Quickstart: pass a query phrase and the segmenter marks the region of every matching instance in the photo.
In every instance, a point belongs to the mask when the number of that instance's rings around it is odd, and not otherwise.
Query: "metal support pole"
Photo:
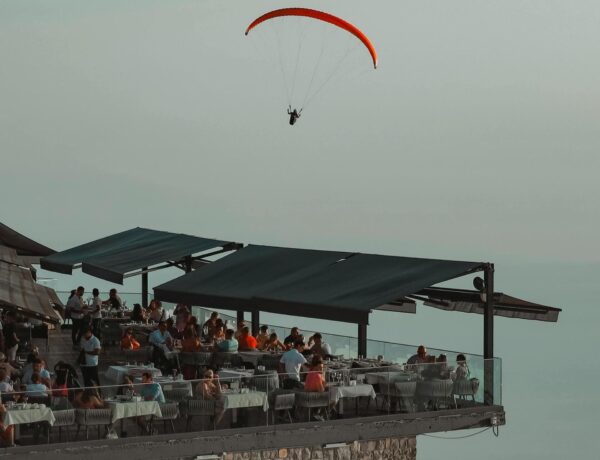
[[[367,357],[367,324],[358,324],[358,355],[363,357]]]
[[[485,291],[484,326],[484,348],[483,352],[484,358],[484,403],[487,405],[494,405],[494,364],[493,360],[494,356],[494,265],[490,263],[486,265],[484,273]]]
[[[141,279],[142,302],[142,307],[147,309],[148,305],[148,273],[146,272],[142,274]],[[147,270],[148,268],[149,267],[145,267],[141,270]]]
[[[244,321],[244,311],[242,310],[237,310],[237,315],[236,313],[237,319],[236,317],[237,321],[238,324],[243,321]]]
[[[260,325],[260,311],[254,309],[251,313],[252,331],[252,335],[256,337],[257,336],[258,336]]]
[[[186,256],[185,259],[185,269],[186,273],[188,273],[192,271],[192,257],[190,256]]]

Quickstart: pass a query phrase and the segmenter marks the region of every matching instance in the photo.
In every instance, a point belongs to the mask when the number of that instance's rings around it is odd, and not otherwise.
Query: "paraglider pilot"
[[[296,110],[298,109],[291,110],[291,106],[288,106],[287,114],[290,115],[289,125],[294,125],[300,116],[302,109],[299,111]]]

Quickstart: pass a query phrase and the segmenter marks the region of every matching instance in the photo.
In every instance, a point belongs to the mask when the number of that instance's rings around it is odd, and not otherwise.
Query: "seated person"
[[[424,345],[420,345],[417,350],[417,354],[413,355],[407,360],[407,364],[412,365],[418,364],[422,364],[427,362],[428,355],[427,354],[427,350]]]
[[[301,336],[300,331],[298,327],[293,327],[289,336],[286,337],[283,342],[287,349],[289,349],[293,348],[295,340],[296,341]]]
[[[421,372],[420,370],[421,376],[424,380],[439,379],[439,369],[436,364],[436,360],[435,356],[428,355],[425,363],[420,366]]]
[[[123,304],[121,298],[117,295],[117,290],[113,288],[109,292],[109,297],[106,301],[102,302],[102,305],[110,310],[115,310],[119,311],[123,309]]]
[[[0,439],[2,442],[2,446],[6,447],[10,447],[14,446],[14,427],[11,425],[5,425],[4,422],[5,416],[7,411],[5,405],[0,403]]]
[[[268,326],[264,325],[260,327],[260,329],[259,333],[256,337],[257,344],[256,348],[263,351],[265,343],[269,340],[269,337]]]
[[[455,380],[464,380],[469,379],[470,375],[470,371],[467,364],[465,354],[458,354],[456,358],[457,366],[454,374]]]
[[[13,386],[10,380],[10,376],[7,373],[6,369],[0,367],[0,393],[4,399],[6,398],[8,393],[12,393],[15,391]]]
[[[197,317],[193,316],[190,316],[187,323],[185,327],[186,328],[192,329],[192,330],[196,336],[201,337],[202,337],[202,333],[200,325],[198,323]]]
[[[222,393],[221,385],[218,376],[214,374],[213,370],[207,369],[203,375],[203,380],[199,382],[198,386],[196,388],[196,392],[202,399],[219,401]],[[223,417],[224,413],[223,404],[216,404],[215,424],[218,424]],[[234,331],[231,330],[233,336]]]
[[[134,304],[134,305],[132,313],[131,318],[132,321],[136,321],[145,322],[147,318],[146,317],[146,313],[145,311],[139,303]]]
[[[142,375],[142,385],[139,391],[139,393],[145,401],[156,401],[160,403],[165,403],[165,399],[161,385],[153,381],[153,377],[152,373],[148,372],[144,372]]]
[[[217,312],[212,312],[209,319],[203,324],[202,328],[203,330],[206,334],[207,339],[211,339],[214,335],[214,332],[217,326],[217,322],[220,318],[219,317],[219,313]]]
[[[0,369],[4,369],[7,373],[8,377],[15,377],[15,378],[19,375],[19,371],[9,363],[8,362],[5,354],[1,352],[0,353]]]
[[[184,332],[182,343],[182,347],[181,352],[197,352],[201,350],[201,342],[199,337],[195,334],[191,328],[187,328]]]
[[[51,380],[50,373],[44,367],[44,361],[38,357],[33,360],[31,367],[26,368],[24,372],[23,371],[22,383],[27,384],[33,383],[32,381],[32,377],[34,374],[38,374],[41,383],[49,387],[51,386]]]
[[[242,334],[242,332],[245,326],[246,326],[244,321],[242,320],[240,321],[238,321],[237,326],[234,337],[239,340],[239,338]]]
[[[216,350],[220,352],[238,352],[238,341],[234,337],[234,332],[232,329],[228,329],[225,334],[225,340],[224,340],[216,345]]]
[[[217,324],[217,325],[214,330],[214,332],[211,338],[210,339],[217,343],[221,342],[221,341],[225,340],[225,328],[221,321],[221,324]]]
[[[174,340],[175,339],[181,339],[182,335],[179,330],[175,327],[174,319],[173,318],[169,318],[165,321],[167,326],[167,330]]]
[[[319,355],[323,357],[327,357],[332,355],[332,351],[330,345],[323,341],[321,333],[315,333],[309,340],[309,345],[311,353],[315,355]]]
[[[165,318],[165,313],[162,308],[162,303],[155,299],[151,301],[149,308],[150,310],[148,315],[149,319],[156,322],[163,321]]]
[[[31,383],[27,384],[25,388],[25,396],[32,397],[45,397],[49,396],[50,392],[48,387],[42,383],[40,375],[35,372],[30,379]]]
[[[268,340],[264,345],[263,350],[266,351],[282,351],[286,349],[286,346],[278,339],[278,335],[274,332],[272,333],[271,333]]]
[[[133,335],[133,329],[128,327],[125,331],[123,336],[121,340],[121,350],[137,350],[140,348],[140,344]]]
[[[238,339],[238,349],[242,351],[252,351],[256,350],[257,346],[257,342],[255,338],[250,334],[250,330],[248,326],[244,326],[242,330],[240,337]]]
[[[310,392],[322,392],[326,391],[326,384],[324,376],[324,369],[323,360],[320,355],[314,355],[310,366],[310,370],[307,375],[305,381],[304,386],[304,390]]]
[[[160,321],[158,325],[158,328],[149,335],[148,340],[152,345],[165,351],[171,350],[173,345],[173,339],[167,330],[166,322]]]
[[[96,389],[90,388],[86,388],[88,389],[78,391],[73,400],[73,407],[80,409],[97,409],[105,407],[105,403],[98,394]]]
[[[125,375],[123,378],[122,386],[119,386],[117,393],[119,395],[134,395],[135,393],[134,380],[132,376],[130,375]]]

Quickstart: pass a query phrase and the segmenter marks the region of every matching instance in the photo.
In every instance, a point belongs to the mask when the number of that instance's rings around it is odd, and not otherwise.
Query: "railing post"
[[[484,270],[485,294],[484,317],[484,350],[483,354],[484,360],[484,405],[494,405],[494,377],[493,373],[494,369],[493,361],[494,355],[494,264],[487,263]]]
[[[148,270],[148,267],[143,267],[142,270],[143,272],[141,276],[142,301],[142,307],[147,309],[148,305],[148,273],[145,271]]]
[[[366,357],[367,353],[367,323],[359,323],[358,326],[358,356]]]
[[[252,310],[251,313],[252,331],[252,335],[256,337],[258,335],[260,328],[260,312],[257,310]]]
[[[236,315],[236,320],[238,324],[244,321],[244,311],[242,310],[237,310]],[[237,325],[236,326],[237,328]]]

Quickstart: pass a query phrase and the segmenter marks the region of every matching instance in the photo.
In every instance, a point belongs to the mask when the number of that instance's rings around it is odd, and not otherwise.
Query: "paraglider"
[[[340,66],[349,55],[348,50],[340,57],[333,53],[331,44],[322,32],[322,42],[315,52],[309,55],[309,61],[306,66],[301,65],[301,53],[307,46],[306,24],[300,24],[296,27],[288,27],[289,23],[278,22],[283,29],[272,28],[274,34],[280,66],[288,99],[288,106],[289,124],[294,125],[300,117],[302,111],[306,106],[329,82],[335,75],[345,75]],[[366,49],[375,70],[378,65],[378,56],[375,48],[368,36],[356,26],[343,19],[328,13],[307,8],[292,7],[274,10],[266,13],[253,20],[244,32],[246,36],[258,26],[264,23],[271,24],[278,18],[289,21],[287,17],[294,17],[301,21],[307,20],[334,26],[333,29],[342,31],[337,35],[343,35],[345,42],[353,42],[362,45],[362,49]],[[297,46],[286,47],[281,43],[283,35],[293,33],[298,30]],[[297,75],[303,71],[307,71],[305,81],[307,87],[302,101],[294,100],[302,90],[302,85]],[[333,63],[333,69],[324,75],[319,83],[319,69],[329,63]],[[288,58],[296,60],[286,69],[283,61]],[[312,40],[318,40],[317,34],[313,34]],[[263,43],[270,43],[272,39],[264,39]],[[361,68],[364,62],[361,58],[358,64]],[[332,55],[323,55],[328,50]],[[292,105],[297,107],[292,110]]]

